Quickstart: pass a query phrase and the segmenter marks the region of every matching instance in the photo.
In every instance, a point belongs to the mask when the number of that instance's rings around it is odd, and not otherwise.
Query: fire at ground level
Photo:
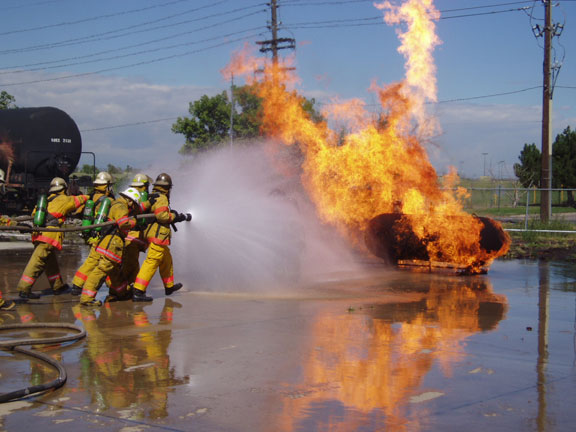
[[[143,306],[129,302],[115,303],[97,310],[78,308],[71,296],[46,297],[0,315],[4,324],[23,321],[78,323],[87,329],[87,338],[70,346],[42,348],[64,364],[69,377],[65,387],[42,396],[0,405],[0,429],[9,431],[30,428],[46,431],[79,430],[133,430],[149,427],[155,430],[237,431],[352,430],[358,431],[395,430],[415,431],[456,430],[464,425],[471,430],[523,430],[556,431],[571,430],[576,419],[573,388],[576,381],[575,312],[576,270],[569,265],[528,261],[495,261],[488,275],[456,276],[395,271],[373,262],[361,273],[327,274],[322,282],[285,291],[229,294],[195,292],[190,280],[185,291],[164,299],[159,285],[151,287],[154,303]],[[0,393],[53,379],[54,371],[28,358],[1,350]],[[1,251],[2,291],[13,297],[14,288],[29,251]],[[68,276],[74,272],[82,255],[70,247],[60,258],[63,273]]]

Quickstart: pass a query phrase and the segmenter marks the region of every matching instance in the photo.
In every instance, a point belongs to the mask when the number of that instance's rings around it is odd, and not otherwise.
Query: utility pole
[[[271,0],[270,4],[271,12],[271,21],[268,27],[272,35],[272,39],[263,41],[257,41],[256,44],[261,45],[260,52],[265,53],[271,51],[272,53],[272,61],[274,66],[276,67],[278,63],[278,51],[282,49],[295,49],[295,39],[291,38],[278,38],[278,27],[277,0]]]
[[[230,121],[230,127],[229,131],[230,139],[230,146],[232,146],[234,142],[234,110],[235,106],[234,95],[234,75],[232,72],[231,76],[230,95],[231,102]]]
[[[541,221],[546,223],[550,220],[551,212],[552,162],[551,131],[552,92],[551,79],[551,42],[554,30],[552,22],[551,0],[542,0],[545,7],[544,44],[543,83],[542,127],[542,148],[541,171],[541,198],[540,215]]]

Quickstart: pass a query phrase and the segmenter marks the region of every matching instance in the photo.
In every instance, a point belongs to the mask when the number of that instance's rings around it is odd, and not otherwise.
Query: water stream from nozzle
[[[177,173],[171,199],[173,209],[192,214],[192,222],[178,224],[178,232],[173,235],[173,253],[175,264],[175,279],[182,282],[192,290],[207,291],[273,291],[302,283],[315,275],[354,266],[349,250],[331,229],[327,231],[316,219],[311,205],[302,194],[297,179],[288,180],[276,172],[260,146],[244,146],[217,150],[200,155]]]

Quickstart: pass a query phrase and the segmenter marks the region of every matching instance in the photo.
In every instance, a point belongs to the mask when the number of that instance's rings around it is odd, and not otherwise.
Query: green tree
[[[172,132],[183,134],[186,140],[180,151],[181,154],[188,154],[204,150],[228,141],[230,137],[231,111],[232,105],[225,91],[220,94],[212,97],[205,95],[198,100],[189,104],[189,112],[192,117],[179,117],[172,127]],[[260,97],[256,95],[254,89],[250,86],[233,87],[235,107],[233,119],[233,139],[249,140],[260,136],[261,115],[262,105]],[[304,99],[303,108],[315,122],[322,119],[321,115],[314,109],[315,99]]]
[[[113,165],[114,164],[108,164],[107,167],[106,171],[110,174],[114,175],[115,174],[120,174],[123,172],[121,168]]]
[[[180,133],[184,135],[186,140],[179,152],[183,154],[188,154],[203,150],[219,144],[228,136],[230,127],[230,115],[231,105],[225,91],[220,94],[212,97],[205,95],[198,100],[189,104],[189,108],[190,118],[180,116],[172,126],[173,133]]]
[[[541,172],[541,152],[534,143],[530,144],[525,144],[524,147],[519,156],[520,163],[514,164],[514,172],[522,185],[525,188],[540,184]]]
[[[15,97],[11,95],[5,91],[1,91],[0,94],[0,109],[6,109],[17,108],[16,104],[15,103]]]
[[[552,186],[558,188],[576,188],[576,131],[572,131],[569,125],[562,133],[557,136],[553,144],[552,167]],[[573,206],[575,203],[573,192],[569,190],[568,197],[568,204]]]
[[[77,171],[80,173],[92,175],[94,171],[94,168],[98,173],[99,169],[96,167],[95,169],[94,166],[90,164],[83,164],[81,168]]]

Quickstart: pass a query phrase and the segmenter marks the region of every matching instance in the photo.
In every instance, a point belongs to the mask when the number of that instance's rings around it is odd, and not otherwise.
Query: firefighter
[[[84,262],[74,275],[71,294],[77,296],[81,295],[82,289],[89,273],[94,269],[97,264],[99,259],[99,255],[96,251],[96,246],[99,236],[97,231],[92,231],[90,237],[86,240],[91,246],[90,253]],[[94,187],[93,193],[89,197],[94,203],[94,214],[98,215],[100,211],[104,211],[103,204],[106,198],[114,200],[113,187],[114,181],[112,176],[107,172],[99,172],[93,183]]]
[[[124,253],[124,257],[122,267],[122,271],[123,277],[127,284],[133,284],[139,271],[139,253],[147,251],[147,243],[142,229],[129,232],[125,241],[126,245]],[[141,213],[146,213],[150,208],[150,203],[148,200],[148,190],[151,179],[144,173],[137,173],[129,186],[138,190],[141,195],[141,202],[140,209]],[[141,226],[146,222],[142,220],[137,226]]]
[[[17,225],[17,222],[9,217],[4,215],[0,215],[0,226],[13,226]]]
[[[5,178],[5,174],[3,170],[1,168],[0,171],[0,194],[5,194],[5,185],[6,181]]]
[[[4,215],[0,215],[0,226],[13,226],[17,224],[17,222],[12,220],[10,217]],[[5,175],[4,171],[0,168],[0,195],[5,193]],[[1,304],[2,304],[0,301],[0,309],[2,308]]]
[[[141,218],[136,225],[134,230],[129,231],[125,239],[125,247],[123,252],[122,263],[119,273],[114,273],[114,278],[108,277],[106,282],[110,288],[110,293],[106,298],[105,302],[112,302],[124,300],[128,300],[132,298],[132,287],[139,269],[139,252],[146,252],[147,244],[143,234],[143,230],[146,226],[146,221]],[[148,190],[151,179],[145,174],[141,173],[137,173],[129,186],[140,192],[140,202],[139,213],[144,213],[148,211],[150,207],[148,199]]]
[[[124,240],[128,232],[133,229],[136,224],[136,220],[133,216],[137,214],[140,202],[140,194],[135,188],[129,188],[120,193],[120,197],[114,201],[110,209],[109,215],[109,219],[115,221],[115,224],[103,229],[103,238],[99,240],[96,246],[96,251],[99,255],[97,264],[88,276],[85,282],[80,299],[80,304],[87,306],[101,306],[102,302],[95,298],[98,292],[100,286],[109,275],[112,282],[110,290],[111,294],[118,295],[122,293],[113,292],[112,286],[119,276],[120,268],[122,261],[124,245]]]
[[[53,232],[41,231],[32,233],[32,241],[34,245],[34,251],[22,275],[17,287],[21,299],[36,299],[41,296],[32,292],[32,288],[38,277],[45,271],[51,288],[45,294],[59,295],[69,291],[68,286],[63,283],[56,255],[56,250],[61,250],[64,234],[60,232]],[[87,195],[81,195],[71,196],[67,195],[67,184],[64,179],[56,177],[51,181],[47,198],[46,219],[45,227],[61,227],[66,219],[67,215],[81,208],[89,198]],[[43,211],[37,207],[32,214]]]
[[[170,210],[169,203],[170,192],[173,184],[170,176],[162,172],[156,179],[153,185],[153,192],[149,198],[151,209],[157,219],[146,228],[144,235],[149,245],[147,255],[136,277],[134,284],[133,301],[142,301],[146,302],[153,301],[152,297],[146,296],[146,290],[152,278],[158,269],[165,288],[165,294],[170,295],[182,287],[181,283],[174,284],[172,255],[169,248],[171,236],[171,224],[185,220],[185,215],[175,213]]]

